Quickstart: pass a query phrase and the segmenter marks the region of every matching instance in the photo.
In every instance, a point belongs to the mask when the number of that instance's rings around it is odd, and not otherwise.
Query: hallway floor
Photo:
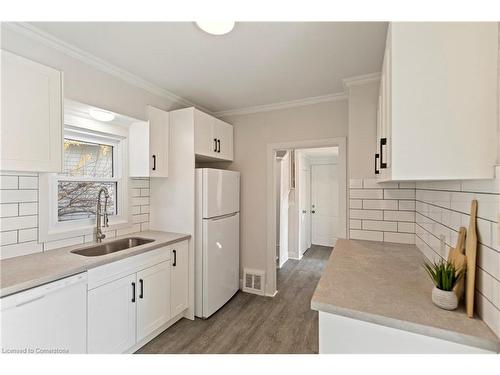
[[[140,349],[137,353],[151,354],[156,353],[242,353],[318,353],[318,313],[310,309],[310,300],[333,248],[313,245],[300,261],[289,259],[278,273],[278,294],[273,298],[265,297],[239,292],[222,308],[207,320],[197,319],[193,321],[186,319],[181,320]]]

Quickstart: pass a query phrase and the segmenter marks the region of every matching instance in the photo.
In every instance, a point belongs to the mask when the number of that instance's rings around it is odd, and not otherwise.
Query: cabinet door
[[[215,124],[214,128],[215,138],[217,139],[218,145],[217,157],[221,159],[228,160],[233,160],[233,126],[218,119],[215,119]]]
[[[62,93],[62,73],[56,70],[2,50],[1,55],[1,109],[1,145],[0,170],[7,170],[41,172],[60,172],[62,156],[62,108],[63,104]]]
[[[129,177],[150,177],[151,171],[150,163],[151,157],[149,143],[149,122],[138,122],[132,124],[129,128]]]
[[[96,288],[88,292],[88,332],[87,345],[88,353],[122,353],[136,344],[136,289],[136,274],[130,275]]]
[[[169,113],[165,111],[150,106],[148,107],[149,129],[149,155],[150,177],[168,177],[169,144]]]
[[[166,261],[141,271],[137,273],[138,288],[137,321],[137,341],[140,341],[167,322],[170,318],[170,312],[171,308],[170,301],[170,261]]]
[[[188,289],[189,285],[188,270],[188,242],[185,241],[178,244],[173,245],[172,249],[171,288],[171,315],[172,317],[177,315],[184,311],[188,306]]]
[[[215,118],[207,114],[195,109],[194,112],[194,121],[195,143],[195,154],[203,156],[216,157],[217,151],[216,137],[214,133],[214,122]]]

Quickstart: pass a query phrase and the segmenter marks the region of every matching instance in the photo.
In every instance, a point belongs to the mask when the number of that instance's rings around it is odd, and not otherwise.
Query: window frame
[[[58,181],[101,181],[117,183],[116,196],[116,215],[109,215],[109,230],[128,228],[132,226],[129,198],[128,153],[128,130],[120,126],[69,116],[65,116],[63,137],[87,142],[113,145],[113,178],[87,178],[79,176],[63,176],[57,173],[41,173],[39,189],[39,231],[40,242],[50,241],[85,235],[95,235],[96,218],[59,221],[58,214]]]

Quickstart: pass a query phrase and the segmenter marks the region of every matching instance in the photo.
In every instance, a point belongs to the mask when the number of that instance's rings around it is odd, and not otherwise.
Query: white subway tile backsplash
[[[31,202],[36,202],[37,200],[38,190],[0,190],[0,203],[8,203]]]
[[[383,190],[381,189],[371,189],[367,190],[359,189],[351,189],[350,192],[350,198],[353,199],[383,199]]]
[[[415,201],[413,200],[399,200],[399,205],[398,210],[403,211],[415,211]]]
[[[349,222],[349,228],[352,229],[361,229],[362,225],[362,221],[361,220],[351,219]]]
[[[19,176],[19,189],[38,189],[38,177],[30,176]]]
[[[411,222],[398,222],[398,226],[397,231],[400,232],[411,233],[415,233],[415,223]]]
[[[16,203],[8,203],[6,204],[0,204],[0,218],[6,217],[17,216],[18,216],[19,212],[19,205]]]
[[[18,185],[19,177],[17,176],[0,176],[0,189],[18,189]]]
[[[362,209],[362,200],[354,199],[350,199],[349,202],[349,208],[354,209]]]
[[[363,188],[366,189],[378,189],[385,188],[383,189],[392,188],[398,188],[398,183],[396,182],[379,182],[375,179],[364,179],[363,182]]]
[[[374,231],[356,230],[350,230],[350,239],[366,240],[379,241],[383,241],[383,232]]]
[[[38,223],[38,217],[35,215],[31,216],[22,216],[14,217],[0,218],[0,230],[2,231],[19,230],[17,229],[30,228],[37,227]]]
[[[396,200],[363,200],[362,203],[363,209],[377,209],[394,210],[398,210],[398,201]]]
[[[15,231],[0,232],[0,246],[3,246],[12,244],[17,243],[17,231],[13,230]]]
[[[94,234],[84,234],[77,236],[38,244],[38,173],[1,172],[0,181],[0,231],[2,245],[0,258],[6,258],[51,250],[59,247],[90,242],[94,241]],[[136,195],[132,200],[131,210],[133,223],[130,227],[118,230],[112,229],[105,230],[106,238],[112,238],[122,234],[126,234],[148,230],[149,226],[149,178],[130,179],[130,195]]]
[[[414,182],[400,182],[399,184],[399,188],[402,189],[415,189],[416,187],[416,183]]]
[[[23,229],[19,230],[18,235],[18,242],[20,243],[25,242],[34,241],[38,240],[38,229],[36,228],[32,228],[30,229]]]
[[[396,232],[397,230],[397,222],[384,221],[372,220],[363,220],[362,223],[362,229],[364,230],[385,231],[392,231]]]
[[[500,206],[499,179],[495,180],[455,181],[424,183],[418,181],[416,191],[416,209],[415,242],[418,248],[430,259],[438,257],[447,258],[450,247],[456,244],[459,227],[463,226],[468,229],[470,218],[470,207],[472,199],[478,199],[478,211],[477,230],[478,234],[477,277],[477,286],[476,299],[478,316],[499,335],[500,328],[500,255],[498,241],[498,217]],[[445,238],[446,246],[441,245],[440,237]]]
[[[383,211],[375,210],[363,210],[351,209],[350,212],[350,218],[353,219],[358,219],[377,220],[383,220]]]
[[[384,220],[393,221],[404,221],[415,222],[415,213],[410,211],[384,211]]]
[[[385,189],[384,192],[384,199],[415,199],[415,190],[411,189]]]
[[[19,215],[22,216],[30,215],[34,215],[38,214],[38,203],[34,202],[32,203],[19,203]]]

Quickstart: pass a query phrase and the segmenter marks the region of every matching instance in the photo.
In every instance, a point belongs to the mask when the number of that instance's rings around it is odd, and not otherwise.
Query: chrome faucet
[[[101,242],[105,238],[105,234],[102,233],[101,226],[101,219],[105,220],[102,225],[104,227],[109,227],[108,220],[107,205],[109,197],[108,190],[103,186],[99,191],[97,199],[96,220],[96,242]],[[105,200],[104,207],[104,213],[101,212],[101,193],[104,193]]]

